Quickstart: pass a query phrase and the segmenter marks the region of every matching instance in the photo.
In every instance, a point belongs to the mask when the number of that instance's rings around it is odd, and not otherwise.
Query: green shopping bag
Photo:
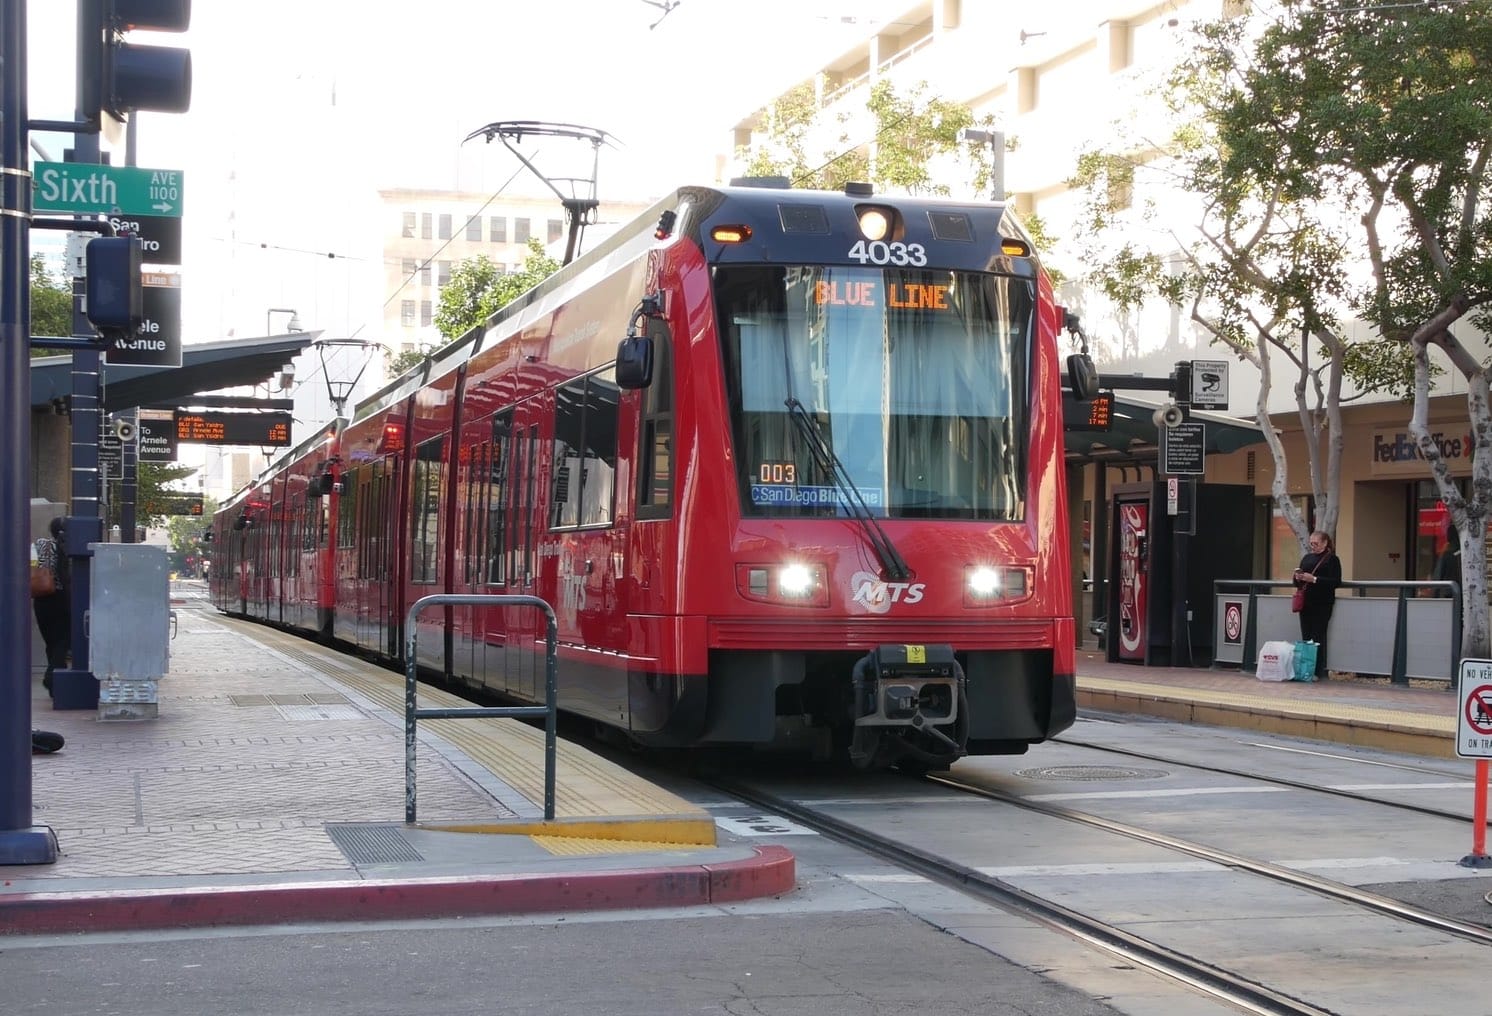
[[[1294,643],[1293,664],[1293,679],[1297,681],[1312,682],[1316,680],[1315,672],[1318,655],[1318,644],[1312,641],[1303,641]]]

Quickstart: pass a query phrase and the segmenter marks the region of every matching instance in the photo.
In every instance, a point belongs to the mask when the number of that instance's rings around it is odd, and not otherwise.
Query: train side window
[[[307,552],[316,550],[325,544],[325,501],[320,498],[307,496],[303,502],[304,520],[302,535],[302,550]]]
[[[286,514],[287,523],[283,546],[287,549],[284,574],[288,577],[294,577],[298,575],[303,542],[302,535],[305,529],[305,506],[301,497],[298,496],[289,500],[289,509]]]
[[[411,501],[412,531],[410,568],[412,583],[434,584],[438,577],[439,508],[441,500],[441,465],[444,454],[444,437],[424,441],[418,448],[415,459]]]
[[[366,579],[367,571],[368,551],[373,513],[372,506],[377,490],[377,466],[371,467],[367,490],[369,496],[361,499],[357,509],[357,530],[356,569],[355,574],[358,579]]]
[[[550,517],[550,528],[609,525],[614,515],[614,480],[616,464],[617,424],[620,391],[609,370],[567,383],[556,389],[554,457],[554,471]]]
[[[654,372],[652,384],[641,391],[642,399],[637,467],[638,483],[636,493],[638,518],[667,518],[671,513],[672,490],[673,416],[672,355],[668,329],[663,322],[649,319],[647,325],[654,347]]]
[[[484,470],[483,457],[486,449],[482,443],[473,443],[465,446],[460,455],[458,478],[458,497],[464,513],[459,527],[462,534],[461,554],[462,566],[462,581],[468,585],[472,584],[475,574],[476,544],[480,536],[478,518],[482,507],[476,479]]]
[[[530,424],[524,444],[524,483],[523,500],[518,514],[515,518],[515,524],[523,527],[521,570],[519,577],[525,582],[529,582],[534,570],[534,534],[536,526],[532,514],[537,507],[536,490],[537,455],[539,442],[539,426]]]
[[[341,473],[340,480],[342,488],[338,503],[338,531],[337,546],[338,550],[344,550],[354,547],[356,534],[356,521],[358,514],[361,470]]]
[[[491,585],[504,585],[508,579],[503,555],[508,516],[507,507],[510,495],[508,487],[508,466],[511,456],[509,438],[513,413],[509,410],[495,416],[493,420],[487,481],[488,491],[486,506],[486,562],[485,581]]]

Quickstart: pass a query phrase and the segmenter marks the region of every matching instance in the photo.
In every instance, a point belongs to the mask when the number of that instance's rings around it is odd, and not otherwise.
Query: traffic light
[[[86,248],[85,314],[96,329],[124,330],[131,334],[138,330],[143,318],[143,292],[141,282],[142,245],[138,237],[99,237],[89,241]]]
[[[189,28],[191,0],[101,0],[102,11],[101,36],[102,44],[99,107],[117,119],[124,120],[129,112],[138,110],[179,113],[189,110],[191,93],[191,55],[188,49],[134,44],[125,41],[123,35],[134,29],[163,32],[184,32]]]

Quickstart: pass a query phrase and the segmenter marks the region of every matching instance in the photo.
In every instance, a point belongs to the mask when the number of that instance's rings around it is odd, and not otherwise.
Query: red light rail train
[[[428,593],[534,595],[557,612],[560,706],[650,746],[748,745],[846,756],[860,768],[942,769],[966,754],[1019,754],[1075,720],[1075,647],[1063,450],[1061,333],[1066,321],[1026,234],[1004,205],[879,196],[859,184],[840,192],[788,190],[784,182],[751,180],[724,187],[681,187],[625,228],[293,450],[227,503],[214,519],[211,594],[217,609],[303,631],[402,664],[407,606]],[[531,608],[454,606],[419,615],[418,662],[450,680],[528,702],[543,699],[544,618]],[[1068,357],[1069,386],[1083,398],[1096,379],[1086,354]]]

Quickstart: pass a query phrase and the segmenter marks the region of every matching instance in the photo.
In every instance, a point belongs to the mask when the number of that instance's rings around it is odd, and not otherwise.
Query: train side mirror
[[[326,496],[338,490],[338,485],[336,479],[332,473],[328,472],[324,472],[316,478],[314,494],[317,496]]]
[[[616,361],[616,383],[621,389],[634,390],[647,388],[652,382],[654,356],[653,340],[649,335],[628,335],[619,343]]]
[[[1098,395],[1100,387],[1099,374],[1091,356],[1086,353],[1076,353],[1068,356],[1066,361],[1069,387],[1075,399],[1080,402],[1090,401]]]

